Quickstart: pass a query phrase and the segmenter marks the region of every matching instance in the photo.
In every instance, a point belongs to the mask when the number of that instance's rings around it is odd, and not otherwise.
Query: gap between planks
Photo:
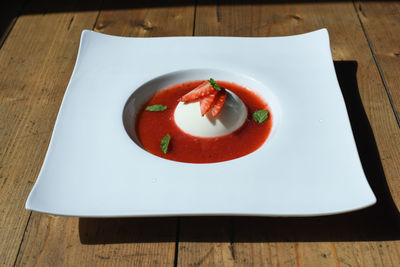
[[[14,262],[13,266],[15,267],[17,263],[18,257],[20,253],[23,242],[24,241],[28,226],[32,215],[32,211],[30,211],[28,219],[26,224],[25,227],[21,240]]]
[[[174,261],[174,267],[177,267],[178,265],[179,248],[180,234],[181,217],[177,217],[176,226],[176,235],[175,244]]]
[[[174,267],[178,267],[179,251],[180,235],[181,217],[177,217],[176,226],[176,234],[175,243],[174,262]],[[197,0],[195,0],[194,3],[193,22],[193,27],[192,36],[195,36],[196,23],[197,5]]]
[[[372,45],[372,43],[369,37],[368,36],[366,29],[360,16],[359,11],[357,8],[355,1],[353,0],[353,4],[357,17],[359,21],[365,37],[371,52],[373,58],[380,76],[382,83],[384,87],[393,112],[397,122],[399,129],[400,127],[400,118],[393,101],[392,96],[387,85],[387,83],[384,77],[382,69],[379,63]]]
[[[100,17],[101,10],[103,9],[104,4],[104,0],[101,0],[100,7],[97,14],[95,21],[92,27],[92,30],[94,30],[98,22],[99,17]]]

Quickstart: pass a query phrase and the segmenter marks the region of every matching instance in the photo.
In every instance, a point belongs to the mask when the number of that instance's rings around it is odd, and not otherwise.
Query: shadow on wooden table
[[[141,242],[249,242],[266,242],[270,241],[283,242],[341,241],[400,240],[400,215],[392,199],[388,188],[377,148],[371,128],[363,107],[358,90],[356,75],[358,62],[350,61],[335,62],[335,68],[346,104],[360,157],[367,178],[377,198],[377,203],[372,207],[355,212],[345,214],[328,216],[299,218],[243,217],[193,217],[171,218],[137,218],[103,219],[83,218],[79,220],[80,241],[85,244],[112,243]]]

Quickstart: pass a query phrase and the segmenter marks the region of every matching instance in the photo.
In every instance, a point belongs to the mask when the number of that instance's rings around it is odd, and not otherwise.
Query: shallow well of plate
[[[123,122],[126,132],[130,137],[138,146],[142,147],[135,130],[135,121],[136,115],[145,104],[156,92],[173,85],[185,82],[200,80],[207,80],[211,77],[216,80],[232,82],[242,86],[260,95],[268,105],[274,117],[272,130],[270,136],[267,138],[271,138],[275,131],[280,116],[279,111],[280,110],[276,98],[268,88],[253,78],[232,72],[212,69],[192,69],[173,72],[154,78],[137,88],[129,98],[123,110]]]

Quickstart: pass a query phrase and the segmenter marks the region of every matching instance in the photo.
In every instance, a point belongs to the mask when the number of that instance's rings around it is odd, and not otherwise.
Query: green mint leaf
[[[167,153],[169,144],[171,139],[171,136],[168,134],[166,134],[162,139],[160,145],[162,151],[165,155]]]
[[[260,124],[266,121],[268,117],[268,111],[266,110],[258,110],[254,112],[252,116],[255,121]]]
[[[167,109],[167,106],[163,105],[155,104],[157,105],[151,105],[146,107],[145,110],[148,111],[163,111]]]
[[[216,89],[218,91],[220,91],[222,88],[217,84],[213,78],[211,78],[208,80],[215,90]]]

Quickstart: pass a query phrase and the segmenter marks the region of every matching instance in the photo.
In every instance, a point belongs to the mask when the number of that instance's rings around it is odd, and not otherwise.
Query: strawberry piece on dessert
[[[204,116],[212,107],[217,95],[217,91],[215,89],[214,91],[216,92],[209,93],[211,94],[205,96],[200,99],[200,105],[201,115]]]
[[[185,102],[192,102],[198,100],[203,97],[208,95],[216,91],[209,81],[205,81],[188,93],[181,97],[180,101]]]
[[[226,91],[224,90],[222,90],[218,92],[211,110],[211,112],[214,118],[216,118],[219,114],[221,111],[225,101],[226,97]]]

